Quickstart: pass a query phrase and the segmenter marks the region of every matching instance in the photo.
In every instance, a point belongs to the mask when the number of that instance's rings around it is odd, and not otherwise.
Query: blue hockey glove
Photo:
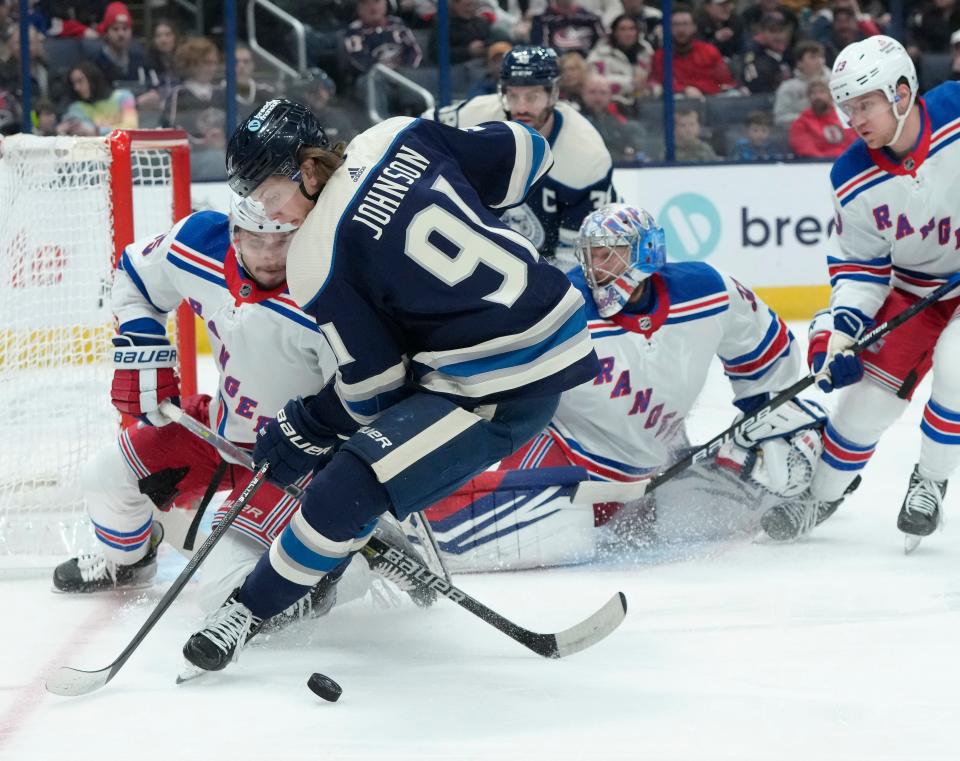
[[[258,467],[265,461],[270,463],[269,479],[283,488],[305,475],[328,463],[341,439],[335,431],[311,414],[309,407],[310,399],[297,398],[289,401],[278,413],[276,418],[272,420],[259,431],[253,454],[254,460]]]
[[[852,353],[850,349],[861,335],[872,326],[873,322],[857,311],[844,308],[836,308],[833,315],[833,331],[828,334],[822,333],[813,337],[808,354],[811,370],[817,377],[817,384],[825,393],[859,382],[863,377],[864,369],[861,357]]]

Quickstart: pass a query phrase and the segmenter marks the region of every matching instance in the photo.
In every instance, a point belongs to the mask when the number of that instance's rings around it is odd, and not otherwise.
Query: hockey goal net
[[[89,529],[80,489],[81,467],[94,452],[116,440],[120,418],[108,399],[112,372],[108,354],[115,328],[109,300],[114,264],[126,245],[136,239],[165,232],[175,221],[190,213],[189,145],[185,133],[177,130],[136,130],[89,138],[18,135],[0,141],[0,396],[5,424],[0,432],[0,568],[44,564],[87,543]],[[192,312],[183,304],[167,328],[179,347],[180,373],[184,394],[196,391],[196,375]]]

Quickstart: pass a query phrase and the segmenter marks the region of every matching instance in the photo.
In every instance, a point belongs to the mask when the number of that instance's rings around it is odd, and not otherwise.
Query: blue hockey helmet
[[[500,80],[500,87],[515,86],[541,86],[552,89],[558,81],[560,74],[558,61],[556,52],[551,48],[539,46],[516,46],[505,55],[501,65]]]
[[[621,311],[644,280],[664,266],[666,257],[664,231],[647,211],[627,204],[607,204],[586,216],[580,228],[576,245],[576,255],[601,316],[608,317]],[[593,249],[606,249],[595,253]]]
[[[330,148],[331,144],[320,124],[308,106],[283,98],[270,100],[238,126],[231,137],[226,154],[226,165],[228,184],[231,190],[242,197],[249,195],[270,175],[280,175],[298,181],[300,162],[298,157],[301,149],[307,147]]]

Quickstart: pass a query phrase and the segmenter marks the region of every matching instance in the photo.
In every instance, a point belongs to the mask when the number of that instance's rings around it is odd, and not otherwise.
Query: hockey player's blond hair
[[[310,160],[314,166],[319,182],[319,190],[323,189],[335,171],[342,164],[347,144],[342,141],[327,149],[316,147],[307,146],[299,150],[298,159],[300,164]]]

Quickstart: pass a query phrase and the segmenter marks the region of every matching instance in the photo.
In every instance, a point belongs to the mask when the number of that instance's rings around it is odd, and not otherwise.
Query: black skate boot
[[[420,607],[428,607],[436,601],[437,594],[435,590],[421,586],[409,581],[396,569],[394,565],[381,556],[371,557],[364,555],[370,570],[389,580],[403,591]],[[415,560],[424,568],[429,569],[428,565],[401,529],[391,520],[381,518],[374,530],[374,534],[384,541],[398,548]]]
[[[233,592],[215,613],[209,617],[204,628],[192,635],[183,647],[183,653],[188,662],[198,669],[205,671],[221,671],[232,660],[236,659],[240,649],[254,636],[258,633],[264,620],[256,616],[243,604],[237,599],[239,587]]]
[[[118,589],[136,589],[150,586],[157,572],[157,549],[163,537],[163,530],[161,524],[153,523],[147,554],[141,560],[129,565],[121,565],[108,560],[100,549],[85,553],[62,563],[55,568],[53,575],[54,591],[70,593],[87,593]]]
[[[261,630],[265,633],[275,632],[301,620],[319,618],[329,613],[337,601],[337,584],[342,576],[348,563],[343,563],[343,569],[335,569],[327,574],[305,595],[287,609],[265,621]]]
[[[907,492],[898,517],[897,528],[905,534],[905,551],[910,554],[919,544],[921,539],[933,533],[940,523],[942,502],[947,486],[947,481],[938,481],[923,478],[918,474],[918,464],[911,475]]]
[[[776,541],[790,541],[810,531],[833,515],[847,496],[857,489],[861,481],[859,474],[850,484],[841,498],[831,501],[815,501],[808,490],[797,500],[780,504],[768,510],[761,518],[761,525],[766,534]]]

